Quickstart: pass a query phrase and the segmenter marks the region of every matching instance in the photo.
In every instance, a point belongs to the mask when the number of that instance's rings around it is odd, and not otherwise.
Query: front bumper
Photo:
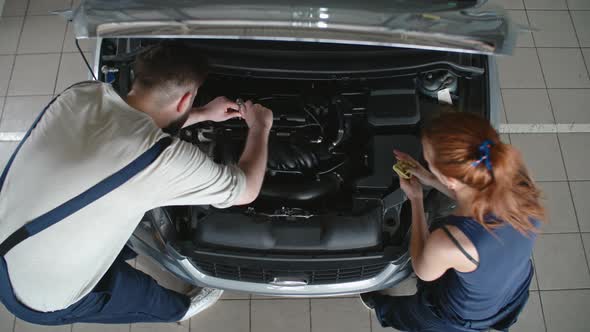
[[[202,287],[208,287],[226,290],[272,296],[307,297],[341,296],[379,290],[392,287],[406,278],[412,271],[409,255],[407,253],[386,267],[382,272],[371,278],[357,281],[327,284],[309,285],[298,285],[288,286],[240,281],[224,279],[210,276],[197,269],[190,259],[179,254],[176,250],[165,243],[152,228],[149,224],[141,222],[127,244],[138,253],[147,256],[186,282]]]

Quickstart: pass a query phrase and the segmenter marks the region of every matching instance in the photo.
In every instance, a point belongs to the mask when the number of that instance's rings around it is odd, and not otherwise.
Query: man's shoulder
[[[58,98],[63,99],[68,99],[100,97],[107,93],[109,88],[108,84],[98,81],[84,81],[72,85],[60,93],[59,92]]]
[[[74,110],[73,111],[78,114],[86,113],[87,114],[95,112],[113,115],[120,112],[111,112],[117,109],[130,109],[128,105],[117,93],[110,84],[105,83],[98,81],[85,81],[74,84],[60,93],[56,98],[55,103],[57,108]]]

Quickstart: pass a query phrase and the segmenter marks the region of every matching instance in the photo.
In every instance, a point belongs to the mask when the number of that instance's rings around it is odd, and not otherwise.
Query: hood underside
[[[272,1],[268,0],[248,1],[198,1],[176,0],[163,1],[153,0],[84,0],[72,15],[77,38],[114,37],[171,38],[205,38],[298,41],[388,46],[487,54],[511,54],[515,41],[515,30],[506,13],[501,9],[481,5],[476,1],[387,1],[383,0],[366,2],[345,0],[333,1]]]

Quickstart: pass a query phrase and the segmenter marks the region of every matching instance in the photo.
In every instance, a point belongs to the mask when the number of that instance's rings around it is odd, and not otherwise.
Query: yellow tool
[[[394,165],[393,166],[393,170],[402,178],[406,179],[410,179],[412,175],[410,174],[408,170],[410,168],[414,168],[416,165],[414,163],[406,161],[400,160]]]

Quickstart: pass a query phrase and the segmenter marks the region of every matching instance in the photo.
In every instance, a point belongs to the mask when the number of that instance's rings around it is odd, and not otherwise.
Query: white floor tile
[[[14,315],[7,310],[4,305],[0,303],[0,331],[8,331],[12,332],[13,330],[15,319]]]
[[[521,30],[518,35],[517,40],[516,47],[535,47],[531,31],[525,30]],[[508,10],[509,14],[513,21],[517,24],[521,25],[529,28],[530,24],[528,20],[527,15],[525,10]]]
[[[582,233],[582,238],[586,255],[586,259],[587,259],[589,266],[590,264],[590,233]]]
[[[586,0],[567,0],[568,6],[570,10],[590,10],[590,1]]]
[[[203,312],[200,313],[191,319],[191,332],[249,332],[250,324],[250,304],[248,300],[235,300],[233,301],[219,301],[212,307]]]
[[[566,0],[524,0],[525,6],[527,10],[534,9],[567,9]]]
[[[85,324],[79,323],[73,325],[72,332],[129,332],[130,328],[130,324]]]
[[[247,293],[230,291],[224,291],[224,292],[221,298],[219,299],[224,300],[246,300],[250,299],[251,294]]]
[[[49,95],[53,94],[58,67],[60,54],[38,54],[33,55],[20,55],[16,56],[14,70],[8,91],[8,95],[16,96],[17,95]]]
[[[553,48],[540,48],[538,50],[544,75],[548,88],[590,88],[590,80],[586,71],[583,58],[580,49],[574,48],[565,49]]]
[[[50,12],[56,11],[67,10],[71,8],[71,4],[72,0],[29,0],[29,5],[27,15],[48,15],[52,13]]]
[[[531,26],[538,30],[533,32],[533,36],[536,47],[579,47],[578,42],[570,16],[569,11],[536,11],[528,10],[528,16]]]
[[[546,290],[585,288],[590,287],[590,277],[581,239],[579,234],[541,234],[538,238],[534,251],[535,264],[540,290]]]
[[[21,17],[0,17],[0,54],[15,54],[17,47],[21,31],[22,25],[24,19]]]
[[[545,85],[540,65],[534,48],[516,48],[514,54],[511,56],[498,57],[497,61],[499,68],[500,84],[502,88],[545,88]]]
[[[590,304],[590,290],[569,290],[565,291],[555,291],[541,292],[541,298],[548,332],[577,332],[588,331],[588,319]]]
[[[577,35],[579,39],[580,46],[585,47],[590,47],[590,11],[572,11],[571,13]]]
[[[359,298],[351,298],[347,299],[312,299],[311,307],[312,319],[312,332],[370,332],[370,318],[368,314],[368,310],[363,306]]]
[[[6,95],[9,85],[10,77],[13,65],[14,59],[15,57],[12,55],[7,55],[3,56],[0,56],[0,96]]]
[[[277,331],[286,332],[301,332],[310,331],[310,307],[308,299],[294,299],[290,300],[252,300],[251,304],[252,326],[252,332],[273,332]]]
[[[61,52],[66,29],[66,22],[62,17],[55,15],[50,16],[30,16],[26,17],[18,49],[18,54],[27,53],[52,53]]]
[[[588,111],[588,105],[590,105],[590,89],[548,89],[549,95],[557,123],[590,123],[590,111]]]
[[[577,232],[579,231],[571,194],[570,195],[570,190],[567,182],[542,182],[538,183],[543,191],[546,198],[544,202],[548,213],[548,222],[542,226],[542,232],[547,233],[554,233]]]
[[[90,80],[91,79],[89,71],[82,57],[79,53],[63,53],[59,70],[55,93],[59,93],[75,83],[82,81]],[[94,57],[91,53],[86,53],[86,57],[91,65]]]
[[[264,300],[264,299],[268,300],[270,299],[274,300],[279,299],[284,299],[284,297],[274,296],[270,296],[255,294],[251,294],[251,298],[254,299],[260,299]]]
[[[539,293],[537,292],[531,292],[527,303],[524,309],[518,318],[517,322],[514,326],[510,328],[510,331],[519,332],[537,332],[545,330],[545,325],[543,319],[543,313],[541,307]]]
[[[570,182],[571,189],[580,228],[581,232],[590,232],[590,204],[588,204],[590,195],[590,182]]]
[[[51,100],[53,96],[24,96],[20,97],[7,97],[2,118],[0,122],[0,131],[5,132],[25,131],[29,129],[35,119],[38,115]]]
[[[514,124],[525,123],[554,123],[554,119],[546,89],[502,89],[502,94],[508,123]]]
[[[583,56],[584,59],[586,64],[587,69],[590,73],[590,48],[582,48]]]
[[[190,325],[189,320],[179,323],[143,323],[131,324],[131,332],[189,332]]]
[[[530,169],[532,177],[537,181],[559,181],[566,180],[565,172],[556,135],[552,134],[510,134],[512,144],[520,150],[524,157],[526,165]]]
[[[588,172],[588,165],[590,165],[590,154],[588,148],[590,145],[590,133],[578,133],[576,134],[559,134],[559,138],[567,171],[568,178],[571,180],[590,180],[590,172]]]
[[[539,286],[538,285],[536,268],[534,264],[534,258],[532,259],[533,263],[533,270],[534,268],[533,274],[533,278],[529,287],[530,292],[531,291],[534,291],[539,290]]]
[[[503,124],[507,124],[508,122],[504,105],[503,96],[502,98],[502,93],[500,93],[501,102],[500,105],[500,123]]]
[[[6,0],[4,4],[4,9],[2,13],[2,16],[24,16],[25,14],[27,4],[28,0]]]
[[[49,326],[38,325],[29,323],[21,320],[17,318],[15,327],[13,332],[71,332],[71,325]]]
[[[524,9],[524,7],[523,0],[490,0],[489,3],[492,4],[497,5],[505,9]]]

